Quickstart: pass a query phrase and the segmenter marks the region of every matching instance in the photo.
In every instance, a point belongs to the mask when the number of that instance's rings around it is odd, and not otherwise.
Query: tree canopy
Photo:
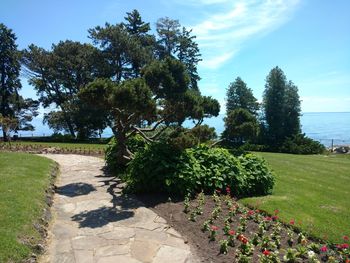
[[[227,115],[232,111],[240,108],[249,111],[251,114],[256,115],[259,108],[259,104],[256,98],[255,98],[251,89],[247,87],[246,83],[239,77],[237,77],[234,82],[230,83],[226,93],[227,102],[226,105],[226,111]]]
[[[31,130],[34,128],[30,123],[33,117],[37,114],[38,102],[31,99],[25,99],[19,95],[19,90],[21,89],[21,85],[19,77],[20,73],[20,53],[17,48],[16,42],[16,37],[12,30],[7,28],[4,24],[0,24],[0,112],[3,121],[2,130],[4,140],[7,140],[8,132],[10,131],[27,130]],[[4,123],[11,124],[6,126]]]
[[[265,90],[263,96],[264,119],[267,130],[268,141],[272,144],[277,145],[283,142],[286,138],[300,133],[301,130],[300,125],[300,117],[301,113],[300,102],[297,88],[291,81],[287,82],[287,79],[284,73],[279,67],[276,67],[271,70],[266,79]]]

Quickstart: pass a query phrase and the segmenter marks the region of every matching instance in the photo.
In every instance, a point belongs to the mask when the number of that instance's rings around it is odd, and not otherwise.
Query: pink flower
[[[231,237],[232,236],[235,234],[235,231],[233,230],[229,230],[228,233]]]
[[[214,225],[212,225],[211,228],[212,231],[217,231],[218,229],[218,227]]]
[[[266,221],[271,221],[272,219],[272,218],[268,216],[266,217],[265,218]]]
[[[226,192],[229,196],[231,192],[231,190],[229,186],[228,185],[226,188]]]
[[[270,255],[270,251],[268,250],[264,250],[262,253],[266,256]]]
[[[274,215],[276,216],[272,216],[272,220],[276,221],[278,218],[278,216]]]
[[[349,244],[345,243],[341,245],[341,248],[344,249],[348,249],[349,248]]]
[[[327,250],[327,245],[326,247],[325,245],[321,247],[320,250],[322,252],[327,252],[328,248]]]
[[[249,210],[248,213],[249,216],[255,215],[253,214],[255,213],[254,210]]]

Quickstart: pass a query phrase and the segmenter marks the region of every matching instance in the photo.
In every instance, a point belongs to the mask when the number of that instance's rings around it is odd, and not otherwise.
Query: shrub
[[[162,192],[178,194],[183,194],[187,192],[198,192],[202,190],[208,193],[230,186],[232,193],[238,196],[249,196],[249,195],[270,193],[273,186],[273,177],[270,171],[262,159],[251,155],[236,157],[229,153],[226,149],[220,148],[213,148],[203,145],[181,151],[169,144],[157,144],[147,145],[144,150],[140,151],[136,154],[135,159],[130,163],[125,177],[129,190],[136,192]]]
[[[245,177],[246,179],[246,195],[253,195],[255,196],[271,194],[274,184],[274,177],[272,173],[266,164],[264,159],[253,154],[246,154],[239,157],[240,163],[246,175]]]
[[[125,169],[125,167],[119,167],[117,163],[117,155],[118,145],[117,140],[113,137],[112,137],[107,146],[105,150],[105,158],[106,164],[109,170],[113,172],[117,172],[118,171],[123,172]],[[134,153],[144,148],[145,147],[145,143],[143,139],[140,135],[136,135],[129,138],[128,137],[127,145],[130,151]]]
[[[299,134],[294,136],[286,139],[280,148],[280,151],[285,153],[304,154],[320,154],[324,152],[325,150],[325,146],[324,146],[320,143],[312,139],[305,136],[305,134]]]

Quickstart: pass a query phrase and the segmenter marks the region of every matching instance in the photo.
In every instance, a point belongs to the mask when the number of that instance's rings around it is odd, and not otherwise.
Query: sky
[[[180,21],[181,25],[193,30],[202,55],[202,61],[199,65],[199,72],[201,79],[199,86],[203,94],[211,96],[219,100],[224,111],[226,88],[239,76],[245,81],[259,101],[261,101],[266,77],[271,69],[276,66],[281,67],[288,79],[293,81],[298,86],[301,99],[303,112],[350,112],[350,0],[264,0],[146,0],[99,0],[0,0],[0,22],[13,30],[17,37],[18,48],[23,49],[32,43],[49,50],[52,44],[66,39],[90,43],[87,30],[105,22],[118,23],[123,21],[126,13],[134,9],[139,11],[144,21],[149,22],[154,31],[157,19],[166,16]],[[26,97],[35,97],[35,92],[22,77],[22,95]]]

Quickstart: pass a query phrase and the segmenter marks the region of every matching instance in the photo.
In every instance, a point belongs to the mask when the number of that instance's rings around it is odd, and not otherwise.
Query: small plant
[[[241,244],[239,248],[241,253],[245,255],[251,255],[254,249],[254,245],[250,243],[247,237],[246,237],[242,234],[241,234],[237,236],[237,238],[241,243]]]
[[[305,245],[307,244],[307,240],[305,235],[301,232],[298,234],[297,240],[299,244]]]
[[[227,222],[225,222],[225,227],[224,225],[223,231],[225,235],[228,235],[228,232],[231,228],[230,224],[227,220]]]
[[[190,195],[189,193],[185,196],[184,201],[184,213],[189,213],[190,211]]]
[[[286,251],[286,253],[283,257],[284,262],[290,263],[294,263],[298,261],[297,254],[298,256],[298,253],[296,249],[289,248]]]
[[[309,244],[308,249],[318,254],[320,253],[320,245],[316,243],[314,243],[313,242]]]
[[[210,227],[210,233],[209,237],[211,241],[215,241],[218,229],[218,227],[213,225]]]
[[[226,240],[221,240],[220,243],[220,253],[223,254],[227,254],[228,252],[228,248],[229,242]]]
[[[262,255],[259,255],[259,263],[279,263],[280,261],[278,255],[278,251],[274,252],[267,250],[263,250]]]
[[[289,246],[292,246],[294,242],[293,235],[294,237],[294,233],[291,229],[287,229],[287,235],[288,237],[287,242]]]
[[[195,210],[195,213],[198,215],[202,215],[203,214],[203,210],[202,206],[197,206]]]
[[[301,258],[306,258],[308,251],[307,247],[300,245],[299,244],[296,248],[297,252],[297,256]]]
[[[235,245],[235,231],[233,230],[229,230],[228,233],[228,245],[230,245],[232,247],[236,246]]]
[[[196,218],[197,214],[196,211],[192,211],[190,214],[189,220],[193,222],[196,222]]]
[[[237,260],[238,263],[250,263],[251,261],[251,257],[247,255],[245,255],[241,253],[239,253],[239,250],[236,254]]]
[[[217,219],[218,218],[221,211],[221,208],[219,207],[215,207],[211,214],[211,215],[213,219]]]
[[[201,229],[203,232],[211,230],[210,229],[210,224],[209,220],[208,220],[204,221],[204,222]]]

